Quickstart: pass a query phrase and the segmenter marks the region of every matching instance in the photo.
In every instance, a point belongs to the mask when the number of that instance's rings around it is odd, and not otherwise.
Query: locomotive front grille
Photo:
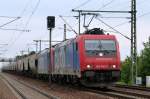
[[[118,80],[120,77],[120,71],[87,71],[83,73],[83,78],[89,81],[96,82],[110,82],[113,81],[111,82]]]

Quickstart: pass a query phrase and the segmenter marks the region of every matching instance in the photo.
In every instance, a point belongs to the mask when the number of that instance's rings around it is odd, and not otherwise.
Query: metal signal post
[[[54,29],[55,25],[55,17],[53,16],[48,16],[47,19],[47,27],[50,32],[49,35],[49,47],[50,55],[49,53],[50,57],[50,59],[51,61],[51,53],[52,55],[51,50],[51,44],[52,46],[51,41],[52,41],[51,38],[51,32],[53,27]],[[50,69],[52,70],[48,72],[52,74],[53,69],[52,62],[50,61],[50,65],[52,68]],[[51,80],[51,75],[49,75],[49,83],[51,84],[52,83]]]

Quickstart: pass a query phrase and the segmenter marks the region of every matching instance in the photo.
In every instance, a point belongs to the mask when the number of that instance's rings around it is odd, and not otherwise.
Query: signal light
[[[53,16],[48,16],[47,19],[47,28],[50,29],[54,28],[55,26],[55,17]]]

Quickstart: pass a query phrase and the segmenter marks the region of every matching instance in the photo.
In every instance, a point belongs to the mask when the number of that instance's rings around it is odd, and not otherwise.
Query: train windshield
[[[111,40],[85,40],[85,47],[86,55],[89,56],[114,56],[116,53],[116,46],[115,41]]]

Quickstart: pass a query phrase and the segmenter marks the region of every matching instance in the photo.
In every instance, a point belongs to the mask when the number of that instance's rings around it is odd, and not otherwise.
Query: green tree
[[[139,70],[139,75],[143,77],[146,76],[150,76],[150,40],[142,45],[144,45],[144,48],[141,53],[140,59],[138,65],[139,65],[139,69],[138,72]]]
[[[121,65],[121,81],[127,84],[131,83],[130,82],[130,78],[131,70],[130,72],[131,65],[131,61],[130,57],[128,57],[125,59],[126,60],[122,62]]]
[[[144,77],[146,76],[150,76],[150,39],[149,37],[149,41],[143,44],[144,46],[144,48],[141,52],[140,56],[137,56],[137,66],[138,76]],[[132,58],[128,57],[122,62],[121,67],[122,65],[121,70],[121,81],[127,84],[129,84],[131,81],[131,70],[130,72],[131,68],[131,59]],[[134,68],[134,76],[135,74],[135,66]]]

